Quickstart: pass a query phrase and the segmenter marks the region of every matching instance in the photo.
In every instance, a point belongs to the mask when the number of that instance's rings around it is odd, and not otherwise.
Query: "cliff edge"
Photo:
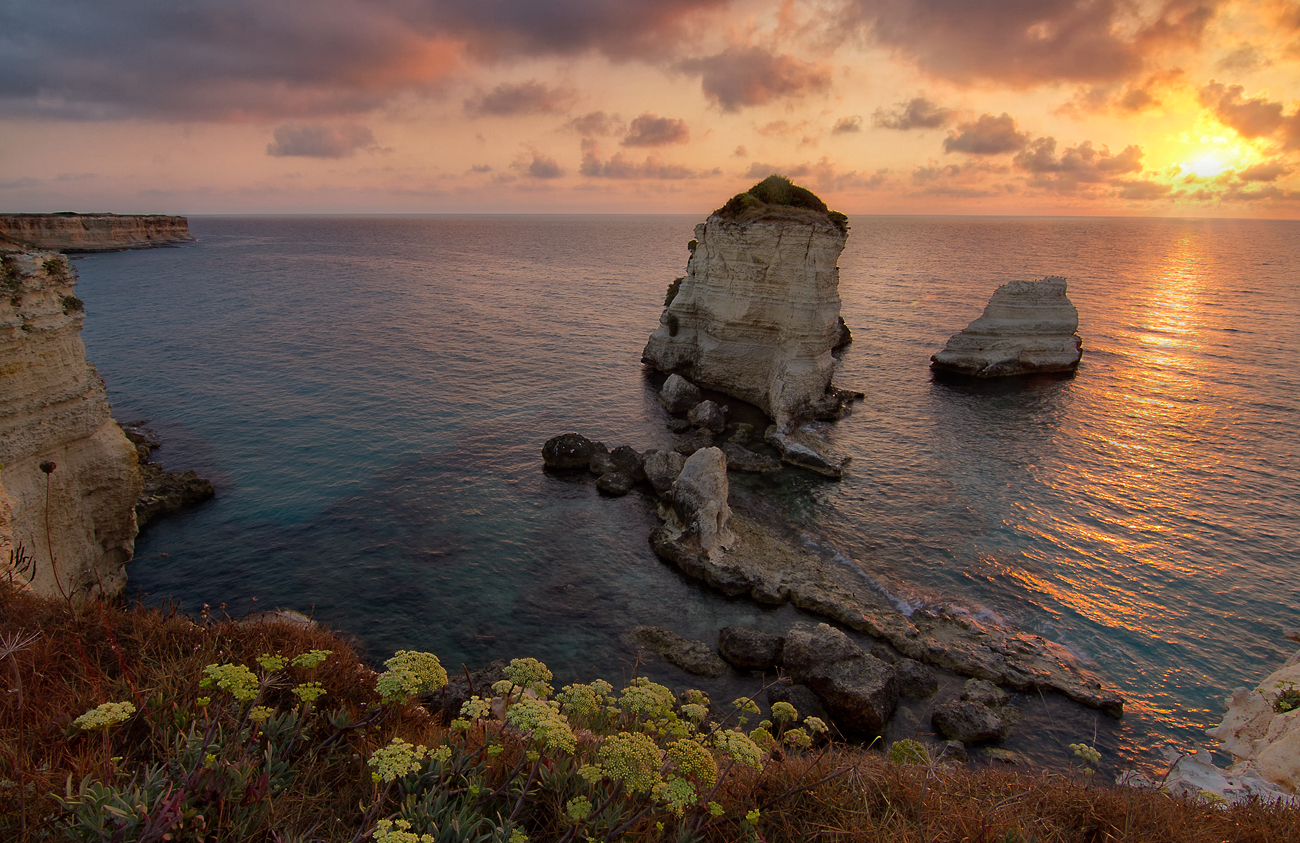
[[[134,508],[142,488],[135,450],[112,418],[103,380],[86,358],[80,333],[84,317],[81,301],[72,294],[76,276],[66,257],[56,253],[32,251],[0,254],[0,570],[13,561],[20,564],[7,574],[28,583],[36,593],[82,600],[96,593],[115,595],[125,586],[125,564],[132,556],[137,528]]]
[[[153,247],[196,240],[189,232],[187,218],[182,216],[55,213],[51,214],[0,214],[0,247],[55,250],[66,252],[91,252]]]
[[[783,432],[826,412],[814,406],[832,394],[831,382],[835,361],[831,351],[841,342],[838,258],[846,243],[848,228],[844,215],[832,212],[814,194],[774,175],[732,199],[697,226],[686,275],[670,289],[664,311],[643,352],[642,362],[662,372],[681,374],[696,383],[759,406]]]

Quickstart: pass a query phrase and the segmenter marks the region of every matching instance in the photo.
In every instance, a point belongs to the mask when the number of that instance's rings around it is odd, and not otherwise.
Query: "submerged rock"
[[[214,497],[215,491],[213,484],[192,470],[181,472],[168,472],[160,465],[149,460],[153,450],[161,447],[161,440],[143,421],[119,424],[123,432],[136,449],[139,461],[139,467],[144,486],[134,508],[138,527],[141,531],[153,519],[196,505]]]
[[[722,449],[727,459],[728,470],[764,474],[773,473],[781,470],[780,462],[770,457],[755,452],[733,442],[727,442],[722,445]]]
[[[731,200],[694,229],[698,245],[692,252],[684,278],[643,351],[643,362],[662,372],[681,373],[700,385],[749,402],[763,410],[784,430],[811,416],[810,406],[829,391],[835,362],[832,352],[842,341],[837,261],[847,237],[846,217],[829,211],[817,197],[775,175]]]
[[[713,678],[726,674],[726,664],[705,642],[688,639],[670,630],[655,626],[638,626],[629,634],[629,640],[635,645],[657,653],[674,665],[691,674]]]
[[[950,338],[944,349],[931,357],[932,369],[984,378],[1036,373],[1073,372],[1081,359],[1081,340],[1077,334],[1078,312],[1066,296],[1066,281],[1064,277],[1050,276],[1038,281],[1012,281],[996,290],[981,316]]]
[[[542,449],[543,462],[547,468],[558,470],[570,470],[587,469],[597,451],[596,444],[582,435],[574,433],[566,433],[547,440]]]
[[[731,626],[722,629],[719,634],[718,650],[720,654],[725,660],[738,668],[746,670],[771,670],[781,662],[785,638],[781,636],[743,627]]]
[[[948,738],[966,743],[997,739],[1006,735],[1007,723],[996,710],[972,701],[952,701],[936,706],[932,716],[932,723],[935,729]]]

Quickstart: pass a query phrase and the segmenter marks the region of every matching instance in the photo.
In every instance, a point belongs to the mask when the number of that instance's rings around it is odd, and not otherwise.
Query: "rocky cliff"
[[[643,352],[643,362],[662,372],[682,374],[699,385],[745,400],[761,408],[784,431],[821,412],[813,406],[833,395],[831,381],[835,361],[831,351],[841,343],[838,259],[848,236],[845,216],[831,212],[814,195],[775,176],[734,198],[697,227],[685,277],[671,290],[663,313]]]
[[[5,253],[0,258],[0,567],[20,548],[33,562],[31,574],[21,574],[38,593],[82,599],[96,592],[118,594],[125,584],[124,565],[132,556],[137,529],[134,508],[142,487],[135,450],[113,420],[102,379],[86,359],[80,333],[83,319],[82,304],[73,294],[75,275],[66,258],[54,252]]]
[[[0,244],[28,248],[80,252],[111,251],[136,248],[144,248],[194,240],[189,231],[187,218],[182,216],[56,213],[52,214],[0,214]]]
[[[1012,281],[996,290],[981,316],[969,324],[967,328],[951,337],[943,350],[932,357],[932,368],[984,378],[1044,372],[1070,372],[1076,369],[1081,358],[1081,341],[1077,334],[1078,312],[1066,295],[1066,278],[1051,276],[1038,281]]]

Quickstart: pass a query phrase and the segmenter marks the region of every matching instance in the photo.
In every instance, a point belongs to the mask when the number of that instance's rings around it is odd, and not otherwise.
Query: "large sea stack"
[[[0,253],[0,574],[27,583],[38,593],[79,600],[96,593],[115,595],[125,587],[125,564],[132,556],[137,529],[134,507],[143,487],[135,449],[112,418],[103,381],[87,359],[80,333],[84,316],[81,302],[73,295],[74,273],[66,257],[52,252]]]
[[[841,343],[838,258],[847,240],[847,217],[832,211],[815,195],[779,176],[772,176],[735,197],[697,226],[686,275],[670,289],[664,312],[643,353],[643,362],[662,372],[681,374],[696,384],[755,404],[774,420],[780,431],[788,431],[807,419],[828,413],[825,405],[838,403],[831,382],[835,361],[831,350]]]
[[[1066,295],[1066,278],[1050,275],[1038,281],[1011,281],[995,291],[982,315],[949,339],[944,349],[931,357],[932,369],[983,378],[1040,373],[1074,372],[1081,358],[1081,340],[1077,334],[1078,312]]]

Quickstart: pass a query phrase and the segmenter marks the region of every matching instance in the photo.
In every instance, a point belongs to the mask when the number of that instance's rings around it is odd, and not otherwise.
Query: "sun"
[[[1207,134],[1200,136],[1199,142],[1189,142],[1184,157],[1178,163],[1184,173],[1192,174],[1203,179],[1215,178],[1230,170],[1240,170],[1258,162],[1260,156],[1253,147],[1236,138]]]

